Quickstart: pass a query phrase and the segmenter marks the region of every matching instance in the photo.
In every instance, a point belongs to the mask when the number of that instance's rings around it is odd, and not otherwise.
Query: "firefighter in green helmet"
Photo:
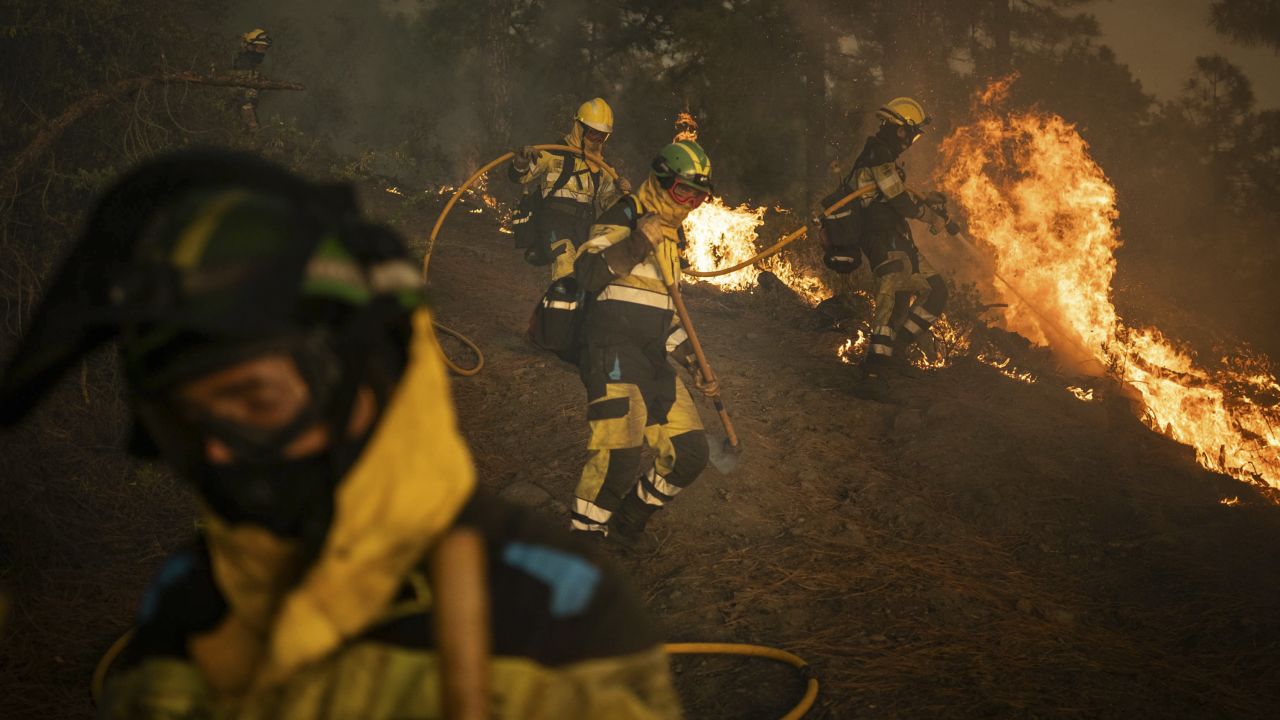
[[[612,539],[631,549],[646,544],[645,526],[651,516],[697,479],[708,461],[707,441],[694,401],[667,358],[688,369],[702,393],[711,398],[719,392],[714,380],[704,385],[685,331],[679,324],[665,278],[680,278],[681,222],[712,193],[710,160],[698,143],[686,140],[666,145],[653,161],[651,174],[633,195],[626,196],[599,218],[576,259],[574,274],[583,291],[591,298],[585,310],[579,368],[587,393],[587,418],[590,429],[589,458],[581,474],[571,512],[572,529]],[[647,442],[657,454],[654,465],[637,477],[642,448]]]

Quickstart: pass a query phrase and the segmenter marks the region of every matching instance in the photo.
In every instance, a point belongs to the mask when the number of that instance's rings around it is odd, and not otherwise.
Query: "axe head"
[[[722,474],[727,475],[733,473],[739,465],[742,455],[742,448],[741,443],[733,444],[728,437],[714,437],[708,432],[707,437],[709,448],[709,459],[712,465]]]

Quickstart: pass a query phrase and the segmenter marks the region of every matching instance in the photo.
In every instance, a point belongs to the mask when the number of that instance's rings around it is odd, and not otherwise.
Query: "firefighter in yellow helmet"
[[[509,168],[509,176],[515,182],[528,186],[520,211],[521,230],[518,244],[527,246],[526,258],[533,264],[552,264],[552,282],[572,275],[574,258],[595,219],[632,188],[623,177],[615,183],[595,161],[603,158],[604,147],[614,128],[613,111],[605,100],[596,98],[583,103],[575,113],[572,127],[563,139],[563,144],[584,150],[586,157],[566,152],[541,151],[529,145],[517,150]]]
[[[98,716],[110,720],[193,718],[433,718],[450,717],[667,719],[680,717],[667,660],[639,598],[619,575],[563,530],[477,490],[472,460],[457,425],[442,357],[407,248],[394,233],[363,221],[351,187],[315,185],[257,157],[213,151],[191,151],[152,160],[114,185],[104,196],[0,380],[0,423],[16,422],[53,388],[65,370],[98,345],[115,342],[135,422],[135,453],[164,460],[200,500],[201,533],[164,562],[140,605],[137,627],[107,676]],[[488,660],[468,667],[488,677],[451,674],[448,648],[477,652]],[[441,707],[457,686],[475,688],[480,714]],[[440,545],[469,537],[471,563],[443,563]]]
[[[241,35],[241,48],[233,62],[233,74],[247,78],[256,79],[260,77],[259,70],[267,50],[272,45],[272,40],[264,29],[258,28]],[[239,107],[239,111],[247,129],[251,132],[257,132],[260,128],[256,110],[260,91],[249,87],[244,92]]]
[[[850,273],[858,267],[864,254],[877,281],[872,335],[862,367],[864,378],[863,389],[874,399],[890,399],[885,374],[894,367],[909,375],[904,353],[914,341],[930,342],[929,330],[945,307],[948,292],[945,282],[920,253],[913,240],[908,220],[922,220],[935,235],[945,226],[944,199],[933,193],[927,200],[915,198],[907,189],[905,171],[898,159],[920,136],[930,121],[919,102],[901,96],[890,101],[876,111],[880,126],[867,142],[838,189],[822,202],[825,207],[859,187],[874,186],[875,191],[821,220],[826,264],[837,272]]]
[[[686,216],[711,195],[711,162],[697,142],[683,141],[667,145],[653,161],[651,174],[634,195],[626,196],[599,218],[575,262],[575,276],[580,287],[591,299],[584,312],[579,368],[588,395],[589,458],[579,480],[571,513],[571,527],[576,531],[596,533],[633,549],[650,541],[643,531],[650,516],[692,483],[704,468],[709,455],[706,437],[694,401],[667,358],[672,357],[690,372],[702,394],[712,398],[719,392],[714,380],[704,386],[685,330],[680,326],[664,277],[680,278],[681,225]],[[656,452],[653,467],[636,477],[645,442]]]

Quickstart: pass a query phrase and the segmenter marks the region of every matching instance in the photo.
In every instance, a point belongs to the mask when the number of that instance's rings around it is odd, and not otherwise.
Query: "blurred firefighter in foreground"
[[[875,190],[829,216],[820,217],[826,264],[837,272],[850,273],[858,268],[865,253],[877,283],[871,338],[862,367],[864,388],[875,399],[888,398],[884,375],[893,368],[910,375],[907,353],[913,342],[921,342],[926,352],[932,349],[930,328],[945,307],[948,292],[944,279],[931,267],[915,245],[908,220],[925,221],[934,235],[945,227],[945,199],[938,193],[918,200],[906,188],[906,174],[898,159],[920,136],[930,120],[919,103],[909,98],[895,98],[877,110],[880,127],[868,140],[838,189],[821,203],[826,208],[860,187],[875,186]]]
[[[241,48],[233,62],[233,74],[248,79],[256,79],[260,78],[259,69],[272,42],[266,31],[259,28],[246,33],[241,38]],[[239,108],[241,118],[250,132],[257,132],[260,128],[257,113],[259,93],[257,89],[250,88],[244,90]]]
[[[710,398],[719,392],[714,380],[704,385],[684,329],[678,323],[663,271],[678,282],[680,271],[681,223],[712,192],[710,159],[696,142],[685,141],[667,145],[653,161],[652,172],[636,194],[624,197],[600,218],[575,261],[575,275],[583,291],[592,298],[585,308],[579,368],[588,396],[587,416],[590,427],[589,456],[575,494],[571,525],[575,530],[598,533],[635,550],[645,544],[644,528],[651,515],[696,479],[708,461],[708,445],[695,404],[667,358],[671,355],[690,372],[700,390]],[[637,479],[636,475],[645,441],[657,452],[654,466]]]
[[[419,275],[398,236],[362,220],[349,186],[315,186],[257,158],[203,150],[152,160],[114,186],[101,201],[82,240],[59,273],[0,386],[0,420],[11,423],[29,411],[66,370],[97,345],[116,340],[135,419],[134,452],[161,457],[191,483],[200,500],[202,535],[164,563],[141,604],[136,631],[108,680],[100,714],[108,718],[357,718],[443,717],[442,698],[458,685],[484,689],[482,716],[453,712],[450,717],[671,718],[680,716],[665,656],[638,599],[615,573],[580,552],[570,535],[476,491],[471,459],[458,430],[430,315],[421,302]],[[439,557],[455,538],[474,538],[474,564],[447,563]],[[480,671],[458,677],[451,657],[481,657]],[[480,589],[460,602],[457,594],[473,582]]]
[[[552,264],[552,282],[572,275],[574,258],[578,249],[585,241],[594,220],[632,188],[623,177],[616,183],[596,162],[603,159],[604,146],[613,131],[614,118],[611,107],[600,97],[581,104],[576,113],[571,131],[563,138],[563,144],[584,150],[586,157],[559,151],[542,151],[528,145],[517,150],[509,168],[509,175],[512,181],[529,186],[517,214],[517,244],[526,248],[526,259],[534,265]]]

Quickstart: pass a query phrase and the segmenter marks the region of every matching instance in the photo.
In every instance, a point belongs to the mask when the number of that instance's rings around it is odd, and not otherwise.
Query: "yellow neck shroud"
[[[427,310],[419,310],[413,319],[414,331],[408,366],[366,448],[336,490],[334,519],[319,557],[303,571],[296,545],[252,526],[232,526],[206,510],[205,521],[215,578],[231,609],[226,620],[209,633],[191,640],[191,654],[216,692],[234,697],[279,684],[301,667],[331,654],[343,641],[363,631],[385,611],[411,569],[421,560],[430,544],[450,526],[474,489],[475,476],[470,454],[458,430],[441,352]]]

